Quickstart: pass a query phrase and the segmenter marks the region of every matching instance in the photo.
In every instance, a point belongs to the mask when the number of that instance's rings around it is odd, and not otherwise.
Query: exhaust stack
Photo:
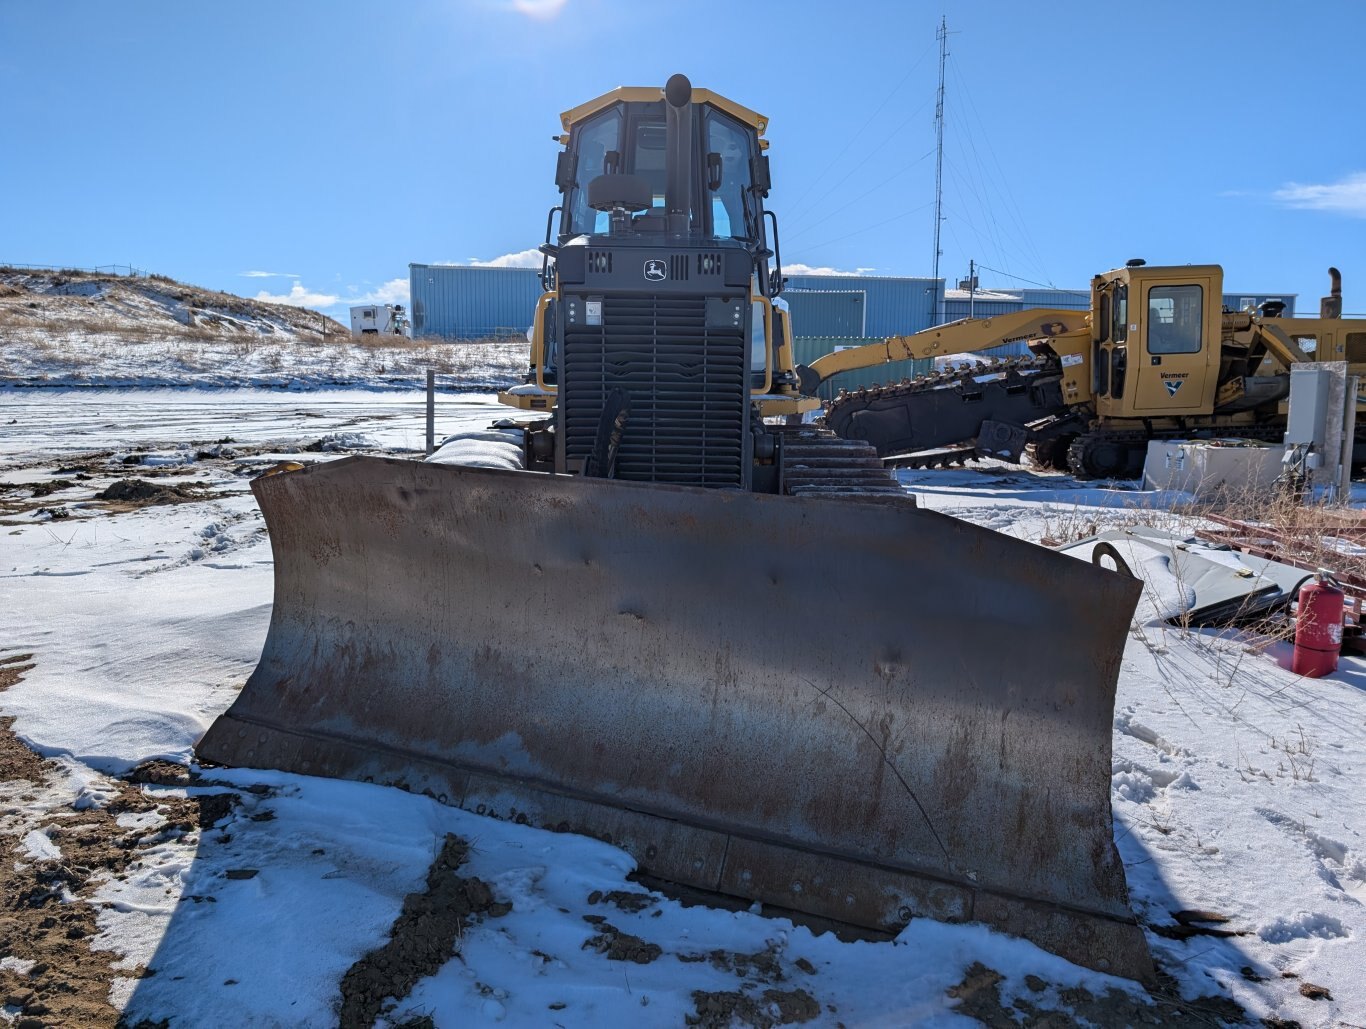
[[[1330,277],[1330,295],[1320,299],[1320,319],[1337,319],[1342,317],[1342,297],[1341,274],[1338,269],[1331,266],[1328,270]]]
[[[674,74],[663,87],[666,104],[666,206],[669,234],[681,234],[688,233],[692,185],[693,105],[691,81],[684,74]]]

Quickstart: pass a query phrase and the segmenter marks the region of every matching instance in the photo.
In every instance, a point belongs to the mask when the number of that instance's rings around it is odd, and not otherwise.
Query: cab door
[[[1093,342],[1092,367],[1092,389],[1098,413],[1107,417],[1120,415],[1125,392],[1128,360],[1129,284],[1121,280],[1112,280],[1099,285],[1093,295],[1093,310],[1098,312],[1097,335]]]
[[[1141,352],[1137,346],[1130,365],[1139,364],[1134,380],[1133,404],[1135,412],[1148,416],[1178,416],[1210,413],[1212,406],[1212,394],[1217,370],[1211,367],[1212,354],[1215,361],[1220,340],[1219,323],[1211,317],[1222,313],[1222,296],[1212,292],[1210,280],[1194,276],[1190,281],[1174,280],[1143,283],[1131,309],[1129,330],[1141,340]]]

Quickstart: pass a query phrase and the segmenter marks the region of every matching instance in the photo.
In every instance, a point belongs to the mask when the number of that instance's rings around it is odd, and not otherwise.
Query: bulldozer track
[[[1142,474],[1142,466],[1148,442],[1155,440],[1195,440],[1220,437],[1256,440],[1273,443],[1279,442],[1285,431],[1283,426],[1271,424],[1231,427],[1228,432],[1202,437],[1189,430],[1174,429],[1157,431],[1098,429],[1078,435],[1071,440],[1066,450],[1067,469],[1078,478],[1091,479],[1135,477]],[[1114,457],[1122,458],[1124,467],[1117,467]],[[1366,437],[1358,431],[1358,442]]]
[[[808,426],[780,428],[783,469],[783,493],[796,496],[841,496],[904,495],[904,491],[870,443],[842,439],[828,429]]]

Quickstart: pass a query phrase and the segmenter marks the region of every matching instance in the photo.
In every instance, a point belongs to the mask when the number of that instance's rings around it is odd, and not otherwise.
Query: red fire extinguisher
[[[1312,581],[1306,583],[1299,591],[1292,663],[1292,670],[1297,674],[1312,678],[1322,677],[1336,670],[1341,646],[1344,603],[1344,592],[1325,569],[1320,569]]]

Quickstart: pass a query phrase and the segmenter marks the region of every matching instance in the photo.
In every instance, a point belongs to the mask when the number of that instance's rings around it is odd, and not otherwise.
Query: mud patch
[[[731,972],[742,979],[763,983],[772,983],[781,982],[786,978],[778,951],[771,947],[752,954],[714,950],[707,954],[707,959],[714,968],[723,971]],[[807,961],[807,967],[814,971],[814,967]]]
[[[596,890],[589,894],[587,900],[589,905],[604,904],[610,904],[617,907],[624,912],[633,914],[641,911],[657,903],[657,899],[649,894],[632,891],[617,890],[606,892]]]
[[[77,483],[71,480],[60,478],[33,484],[31,488],[31,497],[36,499],[48,496],[55,492],[76,487]]]
[[[355,962],[342,979],[340,1021],[341,1029],[371,1029],[389,997],[401,1001],[420,979],[435,973],[458,949],[458,940],[465,927],[479,920],[480,916],[499,917],[511,911],[511,904],[496,901],[489,885],[476,877],[462,877],[455,873],[467,858],[468,844],[455,835],[447,834],[437,857],[428,872],[425,891],[408,894],[390,932],[389,942]]]
[[[95,494],[93,499],[139,506],[149,506],[205,499],[208,495],[205,490],[206,483],[198,482],[180,485],[171,485],[155,483],[143,478],[127,478],[118,480],[104,490]]]
[[[1179,1026],[1204,1027],[1243,1024],[1247,1015],[1229,998],[1209,997],[1188,1002],[1175,995],[1149,995],[1153,1003],[1147,1003],[1124,991],[1111,989],[1099,997],[1082,987],[1058,988],[1055,1002],[1018,996],[1006,1005],[999,990],[1005,976],[977,961],[968,968],[962,981],[946,993],[960,1002],[954,1009],[957,1013],[973,1018],[989,1029],[1069,1029],[1086,1026]],[[1036,976],[1026,976],[1026,987],[1037,994],[1043,994],[1050,984]]]
[[[734,1025],[751,1026],[760,1029],[811,1021],[821,1014],[821,1006],[811,995],[802,989],[786,990],[768,989],[757,997],[734,991],[692,991],[695,1013],[686,1017],[686,1024],[704,1029],[729,1029]]]
[[[59,767],[28,749],[12,732],[12,717],[0,719],[0,800],[4,801],[0,850],[0,952],[18,959],[25,971],[0,969],[0,1000],[19,1012],[15,1025],[105,1027],[117,1025],[119,1014],[107,1001],[114,977],[143,976],[146,970],[114,971],[111,964],[121,958],[115,951],[91,951],[88,940],[98,932],[97,909],[85,901],[106,878],[120,875],[134,856],[145,830],[129,830],[117,825],[118,814],[162,810],[188,823],[196,803],[184,800],[154,801],[132,785],[111,779],[107,784],[114,793],[105,806],[57,807],[34,814],[29,806],[59,777]],[[31,655],[0,656],[0,690],[15,686],[32,666]],[[51,855],[41,858],[23,844],[36,836],[44,838]]]
[[[581,945],[581,949],[590,949],[600,954],[604,954],[609,960],[629,961],[639,964],[648,964],[660,957],[663,949],[655,944],[646,942],[639,937],[623,932],[605,921],[589,916],[599,930],[598,934],[591,937]]]

